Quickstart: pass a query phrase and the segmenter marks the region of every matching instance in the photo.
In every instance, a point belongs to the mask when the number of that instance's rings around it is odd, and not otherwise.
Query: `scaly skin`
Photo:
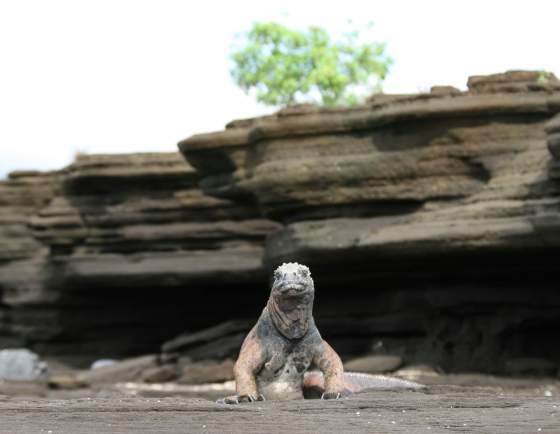
[[[304,375],[310,366],[315,366],[322,372],[323,378],[321,383],[322,399],[336,399],[350,395],[351,391],[345,381],[342,362],[330,345],[322,339],[313,319],[312,312],[314,293],[314,285],[308,267],[295,263],[286,263],[276,269],[269,300],[257,323],[249,333],[242,345],[238,359],[234,367],[234,374],[236,382],[236,395],[217,400],[221,403],[234,404],[242,402],[252,402],[267,399],[285,400],[303,398]]]

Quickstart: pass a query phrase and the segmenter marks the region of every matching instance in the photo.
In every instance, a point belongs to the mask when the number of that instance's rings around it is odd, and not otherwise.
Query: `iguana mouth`
[[[281,284],[277,286],[277,290],[283,295],[300,295],[307,291],[307,285],[297,282],[287,282]]]

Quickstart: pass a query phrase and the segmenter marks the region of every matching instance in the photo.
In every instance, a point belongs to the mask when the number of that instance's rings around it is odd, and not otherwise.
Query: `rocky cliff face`
[[[279,226],[260,217],[253,207],[203,195],[198,186],[198,174],[176,153],[163,154],[101,155],[79,156],[72,165],[56,173],[16,173],[0,185],[2,205],[0,291],[3,309],[0,318],[0,341],[4,345],[26,345],[44,353],[96,356],[113,356],[156,350],[163,341],[186,329],[199,328],[215,321],[209,314],[221,316],[235,290],[249,290],[266,279],[261,264],[264,236]],[[198,305],[201,298],[208,302],[214,297],[222,299],[225,304],[213,308]]]
[[[169,345],[196,359],[232,355],[268,298],[267,271],[284,261],[300,261],[310,266],[316,283],[315,318],[322,333],[343,356],[369,352],[401,355],[407,363],[430,363],[449,370],[537,371],[544,366],[549,374],[560,364],[560,350],[554,343],[560,334],[560,295],[556,254],[560,245],[560,119],[560,82],[552,75],[530,72],[513,72],[470,78],[466,93],[447,86],[435,86],[430,93],[413,95],[375,95],[363,106],[352,108],[289,107],[271,116],[231,122],[224,131],[194,136],[178,144],[187,164],[179,153],[81,156],[68,168],[52,173],[19,172],[0,184],[0,346],[26,345],[42,353],[94,357],[123,355],[156,350],[162,342],[186,331]],[[234,321],[197,333],[190,333],[228,320]]]
[[[270,117],[232,122],[223,132],[193,136],[179,144],[182,153],[200,174],[203,191],[216,197],[255,202],[265,215],[285,225],[266,239],[265,261],[269,269],[283,261],[300,261],[310,266],[317,278],[317,323],[343,352],[376,351],[398,352],[410,360],[431,362],[450,369],[505,369],[509,360],[523,358],[551,359],[560,365],[560,351],[550,343],[560,332],[560,294],[556,277],[560,268],[554,254],[560,246],[560,186],[556,169],[558,118],[551,120],[560,110],[560,84],[554,76],[530,72],[512,72],[470,78],[468,92],[437,86],[429,94],[374,96],[367,105],[350,109],[321,109],[309,106],[287,108]]]

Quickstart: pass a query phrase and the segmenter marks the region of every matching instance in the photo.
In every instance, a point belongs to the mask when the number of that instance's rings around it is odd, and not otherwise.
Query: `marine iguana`
[[[386,377],[355,373],[344,373],[341,359],[327,342],[323,340],[314,322],[312,311],[314,296],[314,283],[308,267],[295,263],[284,263],[276,269],[269,299],[258,321],[243,342],[238,359],[234,367],[234,375],[236,383],[236,395],[218,399],[218,403],[227,404],[260,401],[267,399],[284,400],[303,398],[305,396],[316,395],[324,399],[336,399],[348,396],[354,392],[370,387],[383,388],[399,387],[412,388],[421,387],[417,383]],[[320,372],[306,372],[312,366],[318,368]]]

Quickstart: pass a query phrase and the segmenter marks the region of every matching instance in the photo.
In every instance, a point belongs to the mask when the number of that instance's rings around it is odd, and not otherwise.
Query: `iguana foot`
[[[343,398],[349,397],[353,393],[349,390],[346,389],[340,392],[326,392],[321,395],[321,399],[324,400],[342,399]]]
[[[255,395],[250,394],[248,395],[235,395],[227,397],[222,398],[217,400],[216,403],[221,404],[238,404],[248,402],[265,401],[265,397],[261,394]]]

